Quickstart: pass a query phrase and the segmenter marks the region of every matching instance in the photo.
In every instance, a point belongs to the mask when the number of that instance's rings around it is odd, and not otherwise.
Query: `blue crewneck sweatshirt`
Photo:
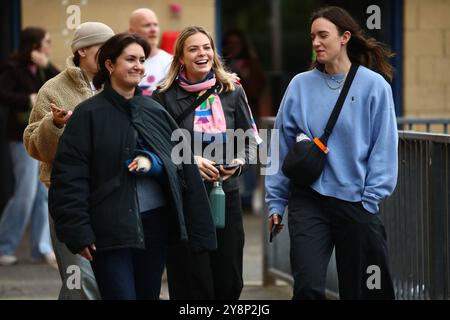
[[[329,151],[324,169],[320,177],[311,186],[314,190],[323,195],[354,202],[362,201],[364,208],[371,213],[377,213],[379,202],[392,193],[396,185],[398,168],[397,155],[398,137],[395,112],[391,88],[382,76],[360,65],[331,136],[328,141]],[[266,200],[269,210],[269,215],[274,213],[283,214],[288,201],[289,187],[289,179],[282,174],[281,166],[289,149],[295,142],[298,135],[303,133],[311,139],[321,136],[339,95],[339,89],[330,89],[339,87],[340,81],[345,78],[345,74],[329,75],[314,68],[313,70],[296,75],[289,84],[282,101],[275,122],[274,129],[278,129],[279,135],[272,135],[270,164],[274,169],[275,174],[266,176]],[[279,154],[278,159],[274,148],[278,148]]]

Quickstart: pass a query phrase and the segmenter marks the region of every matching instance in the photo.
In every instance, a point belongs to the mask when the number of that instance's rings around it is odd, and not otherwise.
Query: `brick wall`
[[[450,117],[450,0],[431,0],[427,1],[417,0],[404,0],[405,9],[404,60],[404,116],[419,117]]]
[[[208,29],[214,37],[215,31],[215,0],[179,0],[175,1],[167,0],[22,0],[22,27],[34,25],[44,27],[50,32],[52,39],[52,52],[51,59],[59,68],[64,68],[66,57],[71,54],[70,46],[73,30],[67,30],[67,20],[70,15],[66,11],[70,5],[79,5],[81,13],[81,22],[92,21],[99,21],[107,24],[117,33],[126,31],[128,27],[128,17],[133,10],[142,7],[147,7],[155,11],[158,16],[161,28],[161,32],[174,30],[178,31],[189,25],[201,25]],[[174,2],[181,4],[182,8],[181,14],[177,17],[172,14],[169,8],[169,4]]]

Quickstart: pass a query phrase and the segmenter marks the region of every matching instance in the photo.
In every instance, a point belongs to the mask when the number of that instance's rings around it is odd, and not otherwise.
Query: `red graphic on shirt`
[[[147,81],[148,83],[152,83],[155,82],[155,76],[153,75],[151,75],[147,77]]]

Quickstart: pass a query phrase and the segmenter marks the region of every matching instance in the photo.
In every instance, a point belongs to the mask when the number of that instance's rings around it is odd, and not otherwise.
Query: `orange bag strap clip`
[[[320,140],[319,138],[315,137],[313,140],[316,145],[317,145],[326,155],[329,151],[328,147],[323,144]]]

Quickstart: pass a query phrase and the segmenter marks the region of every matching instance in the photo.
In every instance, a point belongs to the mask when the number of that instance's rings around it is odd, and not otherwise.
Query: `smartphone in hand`
[[[217,168],[218,168],[222,165],[225,170],[229,170],[232,169],[237,168],[241,165],[238,163],[232,163],[228,164],[217,164],[213,165]]]
[[[272,228],[269,235],[269,242],[271,243],[274,237],[276,236],[275,231],[276,228],[278,224],[275,224],[275,222],[272,226]]]
[[[275,232],[278,227],[279,226],[283,227],[283,225],[281,225],[282,218],[281,216],[277,214],[278,218],[277,223],[273,223],[269,234],[269,242],[272,242],[273,238],[282,230],[280,229],[277,233]]]

